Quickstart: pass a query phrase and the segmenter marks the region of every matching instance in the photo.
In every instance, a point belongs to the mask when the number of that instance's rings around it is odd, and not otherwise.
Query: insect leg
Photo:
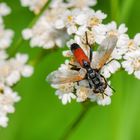
[[[79,81],[77,81],[77,85],[79,86]]]
[[[109,96],[105,93],[102,93],[107,96]]]
[[[81,68],[72,67],[71,70],[74,70],[79,71],[80,69]]]
[[[68,64],[72,66],[74,67],[78,67],[77,66],[70,63]]]
[[[68,64],[72,66],[71,69],[71,70],[75,70],[78,71],[82,68],[77,67],[77,66],[70,63]]]
[[[104,93],[102,93],[102,97],[104,100]]]
[[[116,92],[116,90],[112,87],[109,85],[107,81],[103,75],[100,76],[103,78],[104,78],[104,80],[107,86],[111,87],[109,88],[113,90],[113,92]],[[106,95],[106,94],[105,93],[105,95]]]
[[[92,89],[92,85],[89,79],[88,81],[90,89]]]
[[[107,83],[107,84],[110,88],[111,90],[112,88],[113,92],[116,92],[116,90]]]
[[[85,34],[86,38],[86,43],[89,47],[90,49],[90,51],[89,58],[91,62],[92,60],[93,51],[91,46],[88,41],[88,35],[86,30]]]
[[[111,59],[111,60],[104,64],[106,65],[110,63],[115,60],[117,59]]]

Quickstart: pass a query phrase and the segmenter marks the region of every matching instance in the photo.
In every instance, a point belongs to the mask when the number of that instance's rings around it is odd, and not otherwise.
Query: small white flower
[[[102,68],[101,72],[105,78],[108,78],[112,75],[110,74],[114,74],[117,70],[121,68],[121,66],[119,62],[115,60],[113,60],[110,62]]]
[[[0,126],[5,127],[7,127],[9,118],[5,115],[1,114],[0,115]]]
[[[91,89],[88,88],[84,86],[79,85],[81,86],[77,86],[76,88],[77,92],[76,90],[77,100],[77,102],[82,102],[86,100],[91,92],[92,92]]]
[[[89,96],[90,100],[94,102],[97,101],[98,105],[103,105],[101,106],[109,105],[111,103],[111,99],[110,96],[112,96],[112,91],[109,86],[105,89],[105,95],[103,95],[99,93],[100,94],[92,94]],[[104,96],[104,97],[103,98],[103,96]]]
[[[16,71],[21,75],[25,77],[27,77],[31,76],[33,72],[33,68],[31,66],[27,65],[26,64],[28,60],[28,55],[24,54],[16,54],[16,55],[15,59],[10,59],[10,63],[11,67],[13,70],[14,71]]]
[[[127,28],[125,25],[126,24],[121,24],[118,28],[117,30],[117,26],[116,22],[112,21],[114,22],[112,22],[108,24],[107,25],[107,33],[111,35],[114,34],[112,35],[117,35],[119,37],[127,32],[128,29]]]
[[[136,34],[134,37],[134,39],[129,39],[131,38],[127,37],[126,42],[124,45],[124,47],[127,53],[128,52],[132,52],[137,50],[138,48],[139,50],[140,44],[140,33]]]
[[[1,50],[0,53],[0,61],[5,60],[8,56],[8,54],[3,50]]]
[[[95,0],[70,0],[68,5],[69,7],[73,7],[81,9],[88,8],[89,6],[93,6],[96,5],[97,1]]]
[[[140,79],[140,48],[132,52],[130,52],[126,54],[125,53],[124,60],[122,63],[122,67],[126,70],[124,71],[127,71],[129,75],[130,74],[134,73],[135,77],[139,79]]]
[[[65,26],[67,29],[68,34],[71,34],[76,32],[77,30],[76,21],[75,23],[76,17],[77,14],[78,16],[79,10],[76,10],[72,11],[68,10],[64,12],[62,17],[62,15],[61,14],[61,18],[57,20],[56,19],[55,27],[58,29],[63,29]]]
[[[94,28],[92,28],[92,33],[95,39],[95,41],[97,44],[101,44],[103,40],[104,40],[106,36],[106,32],[107,30],[105,25],[101,24],[97,25],[99,26],[94,26]]]
[[[72,57],[73,55],[71,51],[69,50],[65,51],[62,52],[62,53],[64,57]]]
[[[17,54],[16,57],[17,58],[13,58],[6,60],[0,62],[0,82],[6,83],[7,85],[11,86],[15,84],[20,80],[21,76],[26,77],[32,76],[31,75],[33,72],[33,68],[30,66],[26,64],[28,59],[28,56],[26,55]]]
[[[6,3],[0,3],[0,16],[4,16],[8,15],[11,11],[11,10],[7,5]]]
[[[20,78],[20,73],[19,72],[15,70],[16,71],[14,71],[8,75],[6,79],[6,83],[10,86],[11,86],[17,83],[18,80],[19,82]]]
[[[36,14],[40,14],[39,13],[43,7],[47,2],[49,0],[19,0],[21,1],[21,5],[25,7],[30,7],[28,8]]]
[[[111,98],[107,96],[103,99],[102,98],[97,100],[97,103],[100,105],[104,105],[102,106],[109,105],[111,104]]]
[[[0,124],[2,127],[6,127],[9,119],[8,120],[7,114],[10,113],[14,113],[15,111],[14,104],[20,100],[20,98],[15,91],[14,93],[11,88],[3,85],[4,84],[0,84]]]
[[[29,77],[33,74],[34,70],[32,66],[27,65],[25,66],[24,67],[22,71],[21,70],[21,75],[24,77]]]
[[[93,28],[93,27],[98,25],[102,23],[102,20],[106,18],[108,16],[99,10],[95,12],[94,11],[90,11],[88,15],[87,24],[87,26]]]
[[[25,29],[22,31],[22,35],[25,40],[27,40],[31,38],[32,36],[32,30],[30,29]]]
[[[4,29],[4,25],[2,24],[0,24],[0,49],[4,49],[8,48],[11,44],[12,40],[14,34],[12,30],[8,29]]]
[[[76,97],[72,92],[74,91],[74,87],[75,83],[68,83],[66,84],[56,85],[52,85],[53,87],[57,89],[56,94],[59,98],[60,100],[61,98],[62,102],[64,105],[71,102],[71,99],[75,99]]]
[[[127,26],[126,28],[125,24],[121,24],[117,29],[117,25],[116,22],[112,22],[106,25],[106,32],[107,34],[105,35],[113,35],[117,36],[118,40],[116,46],[113,51],[111,55],[110,60],[113,59],[119,60],[122,59],[122,58],[126,51],[126,47],[125,47],[128,42],[128,35],[126,35],[127,30]]]

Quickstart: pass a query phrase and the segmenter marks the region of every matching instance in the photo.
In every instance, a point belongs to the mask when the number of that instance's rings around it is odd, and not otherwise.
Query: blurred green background
[[[16,104],[16,112],[9,115],[10,119],[9,124],[7,128],[0,128],[0,140],[59,140],[65,132],[69,126],[77,117],[82,109],[82,105],[74,102],[65,106],[63,106],[58,98],[54,94],[55,90],[51,88],[49,84],[45,81],[46,75],[57,68],[64,60],[61,54],[62,49],[57,51],[46,55],[46,57],[36,65],[34,75],[30,78],[26,79],[22,79],[20,83],[13,88],[18,91],[23,100]],[[140,140],[140,81],[134,78],[134,76],[130,76],[125,72],[119,71],[111,77],[113,86],[116,90],[116,92],[112,97],[112,104],[106,107],[98,106],[92,107],[78,126],[75,132],[70,136],[69,140]],[[106,22],[113,20],[115,20],[119,23],[125,22],[129,29],[128,34],[132,37],[138,32],[140,32],[140,1],[136,0],[98,0],[98,4],[94,9],[100,9],[109,15]],[[27,27],[34,18],[36,16],[26,8],[21,7],[19,0],[2,0],[5,2],[12,8],[12,13],[5,18],[5,23],[7,28],[12,28],[15,32],[14,42],[8,52],[11,53],[14,49],[21,37],[21,30]],[[30,56],[30,60],[35,59],[41,50],[42,49],[36,48],[29,48],[29,42],[23,41],[18,49],[19,52],[28,53]]]

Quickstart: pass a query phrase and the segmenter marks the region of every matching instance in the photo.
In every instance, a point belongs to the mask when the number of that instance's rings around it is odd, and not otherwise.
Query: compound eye
[[[92,91],[96,94],[100,93],[99,92],[99,89],[95,89]]]
[[[104,93],[104,87],[102,86],[99,88],[100,92],[100,93]]]

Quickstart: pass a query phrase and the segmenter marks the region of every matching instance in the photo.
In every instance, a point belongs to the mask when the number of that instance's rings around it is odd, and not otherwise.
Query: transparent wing
[[[93,61],[92,65],[94,69],[99,69],[103,67],[106,62],[109,58],[115,47],[118,39],[117,38],[114,34],[114,36],[112,35],[107,37],[106,37],[101,44],[101,45],[97,51],[97,52],[94,57],[93,60]]]
[[[55,71],[48,75],[47,80],[50,84],[63,84],[71,82],[75,82],[78,81],[83,80],[86,74],[86,72],[82,70],[79,71],[71,70],[64,71],[64,72],[60,70],[56,71]]]

